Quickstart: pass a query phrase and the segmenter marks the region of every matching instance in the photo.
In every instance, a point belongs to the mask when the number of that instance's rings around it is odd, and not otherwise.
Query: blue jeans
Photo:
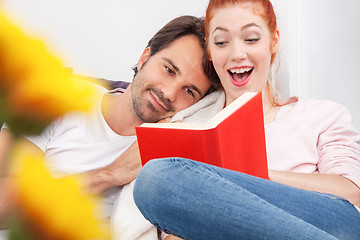
[[[353,205],[343,198],[333,195],[303,190],[241,173],[181,158],[170,158],[168,159],[158,159],[148,162],[139,173],[134,190],[134,197],[136,204],[142,213],[149,221],[162,230],[185,239],[221,240],[248,239],[269,239],[273,240],[284,239],[353,239],[360,239],[360,214]]]

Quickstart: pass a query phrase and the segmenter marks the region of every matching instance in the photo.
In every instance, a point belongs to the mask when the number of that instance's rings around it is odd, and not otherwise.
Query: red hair
[[[277,30],[277,23],[276,18],[272,4],[269,0],[210,0],[206,11],[205,22],[205,36],[207,40],[209,36],[209,24],[214,15],[214,13],[215,9],[223,7],[227,5],[232,5],[246,3],[258,4],[263,8],[258,8],[259,12],[258,13],[267,23],[271,35],[274,35],[276,30]],[[275,52],[271,57],[271,64],[272,64],[276,56]]]
[[[253,10],[264,19],[267,24],[270,33],[273,37],[277,29],[277,22],[275,13],[273,7],[272,3],[268,0],[210,0],[207,7],[205,19],[204,18],[205,30],[206,44],[208,44],[209,34],[209,28],[210,22],[214,15],[215,9],[225,7],[232,5],[241,4],[251,4],[259,6]],[[292,97],[283,103],[279,103],[278,98],[279,92],[277,88],[277,84],[276,82],[271,86],[267,82],[267,86],[270,99],[272,103],[279,106],[287,104],[298,100],[296,97]],[[272,54],[270,64],[272,65],[276,57],[276,52]]]

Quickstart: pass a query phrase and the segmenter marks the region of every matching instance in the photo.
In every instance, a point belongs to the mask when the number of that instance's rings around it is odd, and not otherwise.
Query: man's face
[[[192,35],[188,35],[175,40],[172,44],[150,57],[150,48],[145,49],[138,63],[138,72],[133,81],[131,87],[133,105],[136,113],[143,122],[156,122],[162,119],[173,116],[177,112],[190,106],[195,103],[203,97],[210,87],[210,82],[204,72],[202,62],[203,53],[198,39]]]

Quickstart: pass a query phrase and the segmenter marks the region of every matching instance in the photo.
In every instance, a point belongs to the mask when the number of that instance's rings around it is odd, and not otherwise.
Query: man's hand
[[[182,238],[177,237],[173,235],[169,235],[163,240],[181,240]]]
[[[138,144],[136,140],[120,157],[111,164],[103,168],[98,169],[90,171],[86,173],[86,183],[91,192],[96,194],[104,191],[112,187],[117,186],[121,186],[133,181],[136,177],[142,166],[140,156]]]

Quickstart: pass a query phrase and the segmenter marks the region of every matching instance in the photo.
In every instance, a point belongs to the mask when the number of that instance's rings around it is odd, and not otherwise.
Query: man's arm
[[[2,129],[1,131],[0,129],[0,177],[3,177],[5,174],[7,163],[6,161],[9,153],[9,151],[13,141],[13,137],[10,131],[6,129]]]
[[[136,140],[118,159],[111,164],[107,166],[102,168],[89,171],[85,173],[86,183],[87,186],[91,192],[96,194],[104,191],[112,187],[125,185],[135,179],[142,166],[140,156],[138,144]]]
[[[10,187],[11,181],[7,176],[6,178],[7,172],[6,174],[7,164],[7,159],[11,145],[13,141],[13,138],[11,134],[7,129],[4,129],[0,131],[0,229],[4,228],[5,227],[5,223],[4,221],[5,217],[9,210],[10,206],[13,201],[12,196],[14,195],[10,193]]]
[[[164,240],[181,240],[182,238],[177,237],[173,235],[168,235],[167,238],[166,236]]]
[[[117,186],[121,186],[131,182],[135,179],[142,167],[139,149],[137,139],[118,159],[108,166],[98,169],[90,171],[85,174],[87,187],[89,188],[91,192],[96,194],[104,191],[112,187]],[[171,118],[169,117],[158,121],[158,123],[166,123],[170,122]]]
[[[7,176],[8,177],[2,176],[4,177],[0,177],[0,225],[0,229],[4,229],[7,228],[7,221],[6,223],[7,216],[13,208],[16,200],[12,185],[13,183],[13,177]]]

